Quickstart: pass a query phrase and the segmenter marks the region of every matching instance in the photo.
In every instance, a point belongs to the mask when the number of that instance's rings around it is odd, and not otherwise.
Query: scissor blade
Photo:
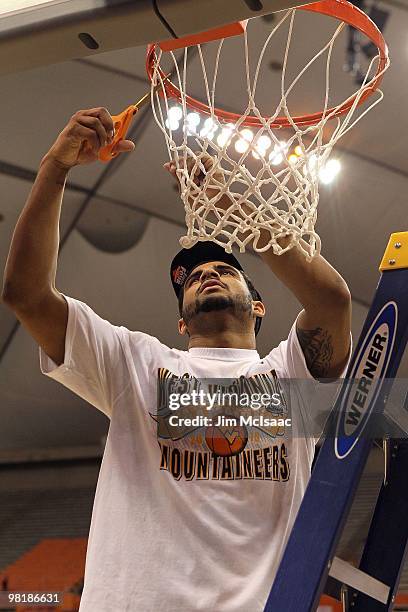
[[[151,93],[150,91],[144,95],[137,103],[136,101],[135,108],[136,106],[138,110],[139,109],[149,103],[151,99]],[[165,76],[166,77],[162,80],[164,81],[159,81],[154,87],[153,91],[154,93],[162,87],[162,83],[163,83],[167,81],[170,75],[170,73]]]

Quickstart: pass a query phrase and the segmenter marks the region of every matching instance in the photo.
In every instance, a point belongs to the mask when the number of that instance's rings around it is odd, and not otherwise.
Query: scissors
[[[99,160],[103,162],[108,162],[120,154],[115,149],[119,141],[125,138],[134,115],[151,100],[151,92],[149,91],[135,104],[128,107],[120,114],[112,116],[112,118],[114,125],[114,137],[112,142],[104,147],[101,148],[99,152]],[[165,76],[164,80],[157,83],[152,92],[155,93],[169,77],[170,73]]]

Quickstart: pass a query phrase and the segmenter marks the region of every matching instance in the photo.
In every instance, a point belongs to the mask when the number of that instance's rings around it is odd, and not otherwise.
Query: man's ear
[[[188,335],[188,330],[183,318],[180,318],[178,322],[178,330],[180,335]]]
[[[263,318],[265,316],[266,310],[265,306],[264,306],[263,302],[259,301],[254,301],[252,302],[253,306],[253,312],[254,316]]]

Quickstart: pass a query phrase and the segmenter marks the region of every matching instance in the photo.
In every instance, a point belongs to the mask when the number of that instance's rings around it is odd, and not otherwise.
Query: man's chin
[[[224,295],[220,295],[219,292],[215,292],[210,295],[202,295],[197,301],[198,303],[197,314],[200,312],[209,312],[223,310],[233,307],[233,300],[228,296]]]
[[[201,294],[187,308],[183,309],[183,319],[187,325],[196,317],[201,314],[221,312],[229,310],[230,313],[235,313],[241,320],[243,312],[250,314],[252,309],[252,302],[249,296],[232,294],[226,291],[213,291],[207,295]]]

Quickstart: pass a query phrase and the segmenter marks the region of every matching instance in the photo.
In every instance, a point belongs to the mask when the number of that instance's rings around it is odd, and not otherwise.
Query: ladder
[[[335,434],[326,437],[321,448],[265,607],[264,612],[315,612],[327,580],[339,587],[344,609],[353,612],[382,612],[392,610],[402,568],[407,550],[408,534],[408,440],[394,439],[386,441],[384,445],[387,458],[387,473],[379,495],[359,568],[355,568],[335,556],[336,548],[372,445],[372,436],[364,435],[373,416],[383,412],[392,383],[397,373],[408,339],[408,231],[392,234],[380,266],[381,278],[332,413]],[[371,377],[367,384],[368,372]]]

